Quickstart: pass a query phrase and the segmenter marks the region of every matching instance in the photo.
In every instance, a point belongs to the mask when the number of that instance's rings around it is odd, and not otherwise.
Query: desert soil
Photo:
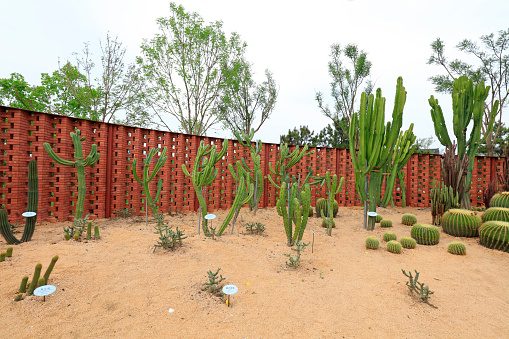
[[[151,223],[147,228],[143,217],[97,220],[102,239],[76,242],[63,240],[62,229],[70,223],[42,224],[37,227],[32,241],[15,246],[13,256],[0,263],[0,338],[7,338],[221,338],[509,338],[509,254],[481,247],[477,238],[454,238],[442,232],[439,245],[404,249],[400,255],[387,252],[383,240],[378,250],[366,250],[365,239],[369,234],[381,238],[386,229],[377,228],[371,232],[362,229],[362,210],[358,208],[340,208],[332,236],[327,236],[318,218],[310,218],[304,237],[304,242],[315,242],[304,250],[299,268],[287,267],[285,254],[293,252],[287,245],[282,220],[273,208],[259,210],[256,216],[246,209],[242,210],[232,236],[229,228],[225,235],[215,240],[197,234],[197,213],[165,217],[171,226],[184,229],[187,236],[182,247],[174,251],[152,250],[157,238]],[[61,256],[48,282],[58,289],[44,301],[42,297],[30,296],[19,302],[13,301],[23,276],[31,276],[38,261],[43,264],[43,273],[55,254]],[[207,280],[207,271],[218,269],[227,283],[239,286],[229,308],[218,296],[200,290]],[[420,222],[431,223],[430,211],[413,208],[378,209],[384,217],[393,221],[392,231],[399,237],[410,236],[410,227],[401,224],[401,213],[415,213]],[[419,302],[417,296],[409,294],[401,269],[420,271],[420,278],[434,293],[430,300],[438,309]],[[459,239],[467,245],[467,256],[458,256],[447,253],[447,244]],[[262,236],[246,234],[247,222],[262,222],[266,228]],[[227,211],[217,211],[217,227]],[[0,239],[0,251],[7,248],[5,241]]]

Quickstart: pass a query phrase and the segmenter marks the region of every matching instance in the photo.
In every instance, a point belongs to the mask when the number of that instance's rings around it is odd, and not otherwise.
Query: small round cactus
[[[449,253],[457,255],[465,255],[466,253],[466,246],[462,243],[458,241],[453,241],[448,245],[447,249]]]
[[[418,244],[425,245],[435,245],[439,243],[440,233],[438,227],[432,225],[426,224],[415,224],[411,230],[411,237],[415,239]]]
[[[509,208],[509,192],[502,192],[496,194],[491,198],[489,206],[492,207],[498,207]]]
[[[400,254],[402,250],[402,246],[399,242],[395,240],[392,240],[387,243],[387,251],[392,252],[390,253]]]
[[[383,219],[383,217],[381,215],[377,214],[377,216],[375,218],[375,223],[380,223]]]
[[[380,222],[380,226],[384,228],[391,227],[392,227],[392,221],[387,219],[382,219]]]
[[[509,222],[497,221],[490,221],[483,223],[479,229],[480,244],[488,248],[500,250],[505,252],[509,252]]]
[[[321,226],[325,228],[328,228],[329,226],[329,222],[333,223],[332,224],[332,228],[335,228],[335,222],[332,218],[332,220],[325,218],[327,219],[322,219],[322,223]]]
[[[6,257],[12,257],[13,249],[13,247],[8,247],[6,251]]]
[[[482,222],[493,221],[500,221],[509,222],[509,208],[495,207],[493,207],[486,210],[482,217]]]
[[[316,217],[320,217],[324,216],[327,217],[328,199],[323,198],[319,198],[316,203],[316,208],[315,206],[316,212]],[[339,206],[338,202],[335,199],[333,202],[333,217],[337,217],[336,216],[338,212]]]
[[[412,226],[417,223],[417,217],[413,214],[406,213],[408,214],[403,214],[402,218],[402,222],[403,224],[408,226]]]
[[[385,234],[384,232],[383,239],[386,243],[387,242],[394,240],[398,239],[397,238],[396,234],[392,232],[386,232]]]
[[[376,249],[379,247],[380,243],[379,239],[374,236],[368,236],[366,240],[366,248],[371,249]]]
[[[474,237],[478,236],[478,230],[482,222],[481,218],[473,211],[462,209],[450,209],[442,216],[441,223],[444,232],[448,234],[453,236],[464,237]]]
[[[402,247],[410,249],[414,249],[415,248],[417,243],[415,239],[408,237],[402,237],[400,240]]]

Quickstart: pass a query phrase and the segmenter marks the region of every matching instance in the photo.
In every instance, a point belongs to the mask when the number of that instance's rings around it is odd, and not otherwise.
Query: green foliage
[[[482,223],[481,218],[474,212],[469,210],[455,209],[450,209],[443,215],[441,224],[443,231],[448,234],[453,236],[462,237],[474,237],[478,236],[478,230]]]
[[[495,207],[490,207],[482,216],[482,222],[493,221],[500,221],[509,222],[509,208]]]
[[[402,247],[410,249],[414,249],[415,248],[417,243],[415,239],[408,237],[402,237],[400,240]]]
[[[417,223],[417,218],[414,214],[406,213],[402,215],[402,224],[409,226],[411,226]]]
[[[380,243],[379,239],[374,236],[368,236],[366,239],[366,248],[371,249],[376,249],[379,247]]]
[[[458,241],[454,241],[450,243],[449,244],[447,248],[447,249],[449,253],[457,255],[466,255],[466,246],[462,243]]]
[[[495,122],[494,125],[493,130],[492,151],[494,156],[501,157],[505,155],[504,150],[505,146],[509,143],[509,128],[502,122]],[[489,151],[488,146],[486,140],[480,144],[478,150],[477,155],[489,155]]]
[[[415,239],[418,244],[425,245],[435,245],[439,243],[440,233],[438,227],[432,225],[424,224],[420,224],[418,223],[412,226],[411,233],[411,237]]]
[[[50,98],[48,96],[47,90],[42,86],[33,86],[28,83],[20,73],[11,73],[10,78],[4,78],[0,79],[0,103],[7,106],[29,110],[43,112],[47,112],[47,108],[49,103]]]
[[[202,284],[202,291],[207,291],[214,294],[220,291],[222,287],[221,282],[225,280],[226,279],[221,276],[223,275],[219,275],[219,271],[222,269],[220,268],[219,267],[215,273],[210,270],[207,273],[209,281],[205,283]]]
[[[246,226],[246,231],[251,234],[260,235],[265,231],[265,225],[261,223],[257,222],[252,222],[254,223],[247,223]]]
[[[435,180],[430,191],[431,206],[432,222],[433,225],[440,225],[441,220],[444,213],[451,208],[459,207],[459,198],[458,194],[454,194],[453,188],[444,185],[443,183],[435,184]]]
[[[299,145],[301,146],[308,145],[312,147],[326,147],[347,149],[349,145],[349,138],[347,133],[348,129],[349,120],[343,118],[338,122],[333,122],[321,130],[315,135],[313,130],[311,132],[307,126],[302,126],[298,129],[289,130],[287,134],[280,136],[280,143],[286,143],[292,145]]]
[[[301,252],[305,250],[305,247],[309,245],[309,241],[307,244],[299,240],[296,244],[296,248],[292,248],[290,249],[297,252],[297,254],[295,258],[293,258],[291,254],[284,254],[290,259],[286,263],[287,266],[294,268],[298,267],[300,262]]]
[[[490,221],[483,223],[479,229],[480,244],[488,248],[509,252],[509,222],[497,221]]]
[[[390,253],[400,254],[402,250],[402,245],[398,242],[395,240],[390,240],[387,244],[387,251],[392,252]]]
[[[397,235],[395,233],[391,232],[385,232],[383,235],[383,239],[385,242],[389,242],[390,241],[395,240],[397,239]]]
[[[182,240],[187,238],[182,230],[180,230],[177,226],[176,231],[173,231],[173,227],[168,225],[164,220],[164,216],[161,212],[154,215],[157,224],[154,227],[156,231],[155,233],[159,235],[158,243],[154,247],[154,253],[157,248],[161,248],[164,250],[173,250],[178,247],[182,246]]]
[[[490,207],[494,207],[509,208],[509,192],[502,192],[494,195],[490,201]]]
[[[434,292],[430,291],[428,286],[423,283],[418,282],[418,278],[420,273],[415,270],[415,277],[413,277],[411,272],[407,273],[402,269],[404,275],[410,279],[406,284],[408,288],[410,293],[414,292],[418,294],[420,302],[423,302],[435,308],[437,308],[436,306],[430,303],[429,299],[431,294],[434,294]]]
[[[430,136],[426,138],[417,138],[415,142],[415,151],[416,153],[425,154],[434,154],[434,150],[430,149],[431,145],[433,144],[434,140],[433,136]]]
[[[392,221],[387,219],[382,219],[380,222],[380,226],[383,228],[392,227]]]

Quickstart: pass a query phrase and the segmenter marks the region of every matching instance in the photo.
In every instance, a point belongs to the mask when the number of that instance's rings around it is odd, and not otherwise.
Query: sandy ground
[[[0,338],[206,338],[458,338],[509,338],[509,254],[484,248],[478,244],[478,239],[460,238],[467,246],[467,256],[456,256],[446,252],[447,243],[457,239],[442,233],[439,245],[405,249],[398,255],[387,252],[383,240],[378,250],[365,250],[365,238],[371,234],[381,238],[386,229],[377,228],[370,233],[362,229],[362,211],[358,208],[340,208],[332,238],[326,235],[317,218],[311,218],[303,238],[311,242],[315,231],[313,251],[310,244],[303,254],[299,268],[287,268],[285,254],[292,252],[286,243],[282,220],[273,208],[260,210],[256,215],[246,209],[242,210],[235,231],[215,240],[197,234],[197,213],[166,217],[170,225],[184,229],[188,237],[181,248],[174,251],[152,250],[157,238],[151,223],[147,228],[143,217],[97,220],[103,238],[90,241],[64,241],[62,233],[63,224],[43,224],[37,227],[33,240],[14,247],[14,255],[0,264]],[[60,256],[49,282],[57,287],[56,292],[46,298],[30,296],[19,302],[13,302],[22,277],[27,274],[32,276],[35,265],[41,261],[44,271],[56,253]],[[220,268],[226,283],[238,285],[239,291],[232,298],[231,308],[211,293],[201,292],[201,285],[207,281],[207,271]],[[410,227],[400,224],[401,216],[404,212],[417,214],[419,222],[430,223],[431,211],[412,208],[378,209],[384,217],[393,221],[392,231],[399,237],[410,236]],[[435,292],[431,299],[437,308],[418,302],[418,297],[409,295],[401,269],[420,271],[420,279]],[[266,230],[262,236],[244,234],[246,223],[254,221],[266,224]],[[218,211],[217,225],[227,211]],[[8,247],[1,238],[0,251]]]

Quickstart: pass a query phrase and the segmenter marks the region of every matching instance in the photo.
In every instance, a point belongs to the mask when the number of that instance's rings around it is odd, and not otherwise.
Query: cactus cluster
[[[310,186],[306,182],[301,191],[297,182],[293,183],[289,189],[285,181],[280,186],[279,198],[275,204],[279,214],[283,217],[284,226],[287,237],[287,246],[293,246],[296,242],[301,241],[306,227],[311,206],[311,199]],[[295,229],[292,227],[295,223]],[[287,192],[288,189],[291,192]]]
[[[402,224],[409,226],[412,226],[417,223],[417,218],[414,214],[406,213],[407,214],[403,214],[402,219]]]
[[[328,199],[323,198],[319,198],[316,202],[316,208],[315,206],[316,213],[316,217],[320,217],[327,216],[328,204]],[[339,206],[338,202],[335,199],[333,202],[333,211],[332,216],[335,218],[338,212]]]
[[[461,209],[451,209],[443,214],[441,223],[443,231],[448,234],[453,236],[462,237],[474,237],[478,236],[478,230],[482,223],[481,218],[473,211]]]
[[[50,275],[55,265],[59,258],[56,254],[52,259],[50,264],[47,269],[44,275],[41,278],[42,264],[38,263],[35,268],[33,277],[31,282],[28,285],[29,276],[24,276],[20,285],[18,292],[19,293],[13,301],[21,301],[24,292],[28,296],[32,295],[36,288],[42,286],[47,285]]]
[[[451,208],[459,207],[459,198],[458,194],[454,194],[453,188],[445,185],[444,183],[435,184],[435,180],[430,191],[431,206],[432,222],[433,225],[440,225],[442,217],[445,212]]]
[[[440,233],[438,227],[432,225],[426,224],[420,224],[418,223],[413,226],[411,230],[411,237],[415,239],[418,244],[425,245],[435,245],[439,243]]]
[[[482,220],[483,222],[492,221],[500,221],[509,222],[509,208],[497,207],[490,207],[492,208],[487,209],[483,215],[482,216]]]
[[[335,223],[333,219],[334,214],[331,214],[330,211],[336,209],[338,204],[334,198],[341,190],[344,183],[344,177],[338,180],[337,174],[333,174],[332,179],[329,171],[326,172],[324,183],[325,182],[328,189],[329,197],[327,203],[327,209],[322,209],[321,213],[323,221],[327,220],[326,222],[328,235],[331,236],[332,232],[332,227],[333,229]]]
[[[402,246],[399,242],[395,240],[392,240],[387,243],[387,251],[392,252],[390,253],[400,254],[402,250]]]
[[[465,255],[466,253],[466,246],[462,243],[458,241],[454,241],[450,243],[449,244],[447,248],[447,249],[449,253],[457,255]]]
[[[392,221],[387,219],[382,219],[380,222],[380,227],[385,228],[392,227]]]
[[[490,221],[483,223],[479,229],[480,244],[488,248],[500,250],[505,252],[509,252],[509,222],[497,221]]]
[[[496,194],[491,198],[490,202],[489,207],[496,207],[509,208],[509,192],[502,192]]]
[[[12,257],[13,248],[12,247],[8,247],[6,251],[0,253],[0,262],[6,261],[5,260],[5,258]]]
[[[379,247],[380,243],[379,239],[374,236],[368,236],[366,239],[366,248],[371,249],[376,249]]]
[[[415,239],[408,237],[402,237],[400,240],[402,247],[409,249],[413,249],[415,248],[417,243]]]
[[[387,232],[383,234],[383,240],[386,242],[393,241],[391,240],[396,240],[397,238],[396,234],[392,232]]]

